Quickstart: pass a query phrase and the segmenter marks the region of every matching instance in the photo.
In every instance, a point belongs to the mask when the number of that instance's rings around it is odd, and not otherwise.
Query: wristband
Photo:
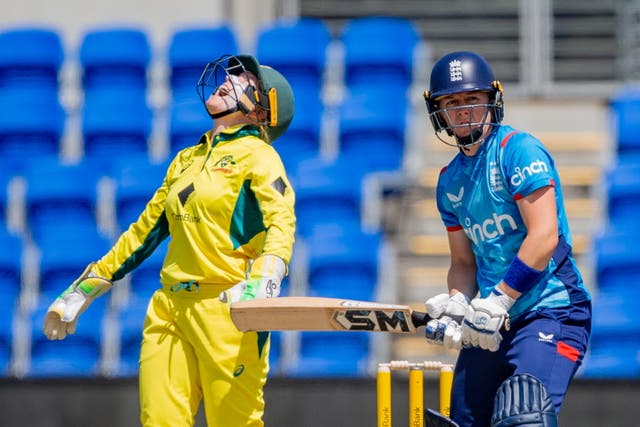
[[[527,265],[516,255],[511,263],[506,273],[503,278],[503,280],[508,286],[517,291],[524,294],[534,286],[546,274],[546,270],[539,271]]]

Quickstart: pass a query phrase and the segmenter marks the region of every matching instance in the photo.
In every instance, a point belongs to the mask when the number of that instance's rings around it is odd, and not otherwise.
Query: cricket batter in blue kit
[[[149,304],[143,329],[139,370],[141,422],[146,427],[192,427],[201,399],[209,427],[263,426],[262,416],[264,411],[263,389],[268,371],[269,333],[240,333],[230,319],[229,301],[277,297],[291,256],[295,229],[294,194],[279,156],[270,144],[286,130],[293,116],[294,102],[290,85],[280,73],[247,55],[226,56],[207,64],[197,85],[198,93],[213,122],[213,127],[201,137],[198,143],[179,152],[169,166],[165,178],[137,220],[123,233],[109,252],[88,267],[50,306],[43,330],[49,339],[62,339],[74,331],[78,317],[94,299],[110,289],[112,283],[136,268],[166,238],[171,238],[159,279],[162,286],[153,295]]]
[[[441,172],[437,186],[437,206],[447,231],[451,260],[447,278],[448,292],[426,300],[427,311],[434,319],[427,325],[426,335],[429,342],[460,350],[454,374],[450,425],[486,427],[491,426],[554,426],[569,384],[581,363],[587,348],[591,325],[591,301],[572,255],[572,245],[559,177],[552,157],[539,140],[532,135],[503,124],[503,90],[485,59],[472,52],[453,52],[439,59],[432,68],[429,89],[424,95],[430,120],[439,139],[458,148],[459,152]]]

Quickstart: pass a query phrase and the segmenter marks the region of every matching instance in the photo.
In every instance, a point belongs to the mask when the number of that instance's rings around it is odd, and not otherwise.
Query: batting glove
[[[473,299],[467,308],[462,326],[462,341],[465,346],[473,346],[494,352],[498,350],[502,339],[500,331],[503,326],[508,330],[509,328],[509,318],[508,311],[516,301],[496,287],[488,297],[484,298],[477,298]]]
[[[250,274],[248,280],[240,282],[229,289],[221,293],[219,299],[223,302],[233,302],[249,300],[256,298],[271,298],[279,296],[282,281],[286,273],[286,265],[282,259],[273,255],[265,255],[256,259],[252,265]]]
[[[434,319],[428,322],[425,328],[425,334],[427,342],[431,344],[440,345],[450,349],[459,350],[462,346],[462,328],[459,323],[447,316],[443,316],[438,319]]]
[[[90,263],[86,268],[79,278],[75,280],[72,284],[55,299],[48,309],[43,326],[43,331],[47,338],[51,340],[62,340],[66,338],[67,334],[74,334],[78,319],[81,313],[92,303],[94,299],[106,293],[113,285],[110,280],[98,276],[90,270],[94,264]]]
[[[469,300],[462,292],[458,292],[452,296],[447,293],[440,294],[428,299],[425,303],[426,310],[430,317],[434,319],[440,318],[442,316],[446,316],[460,324],[465,315],[466,309],[469,304]]]
[[[427,323],[425,330],[425,335],[428,343],[438,345],[442,345],[447,348],[456,349],[460,349],[462,345],[461,338],[461,323],[464,317],[465,312],[469,302],[468,298],[463,293],[459,292],[451,296],[447,293],[440,294],[428,299],[425,303],[426,311],[433,319]]]

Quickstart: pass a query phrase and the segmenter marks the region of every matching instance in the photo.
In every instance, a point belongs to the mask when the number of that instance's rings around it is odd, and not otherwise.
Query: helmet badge
[[[462,62],[459,60],[454,60],[450,62],[449,63],[449,64],[450,81],[455,82],[453,81],[458,81],[463,80],[462,69]]]

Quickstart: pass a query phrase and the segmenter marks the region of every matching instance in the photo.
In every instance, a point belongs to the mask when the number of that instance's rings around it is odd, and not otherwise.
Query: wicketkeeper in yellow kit
[[[286,130],[293,117],[294,103],[291,87],[280,73],[247,55],[226,55],[206,65],[197,85],[199,95],[213,121],[213,128],[202,136],[198,143],[179,152],[169,166],[165,178],[138,219],[122,234],[109,252],[86,269],[49,307],[43,331],[50,340],[61,339],[74,332],[78,317],[94,299],[109,290],[112,285],[143,262],[166,237],[171,238],[160,275],[161,288],[152,295],[144,324],[139,369],[141,422],[145,426],[192,426],[199,404],[203,400],[208,425],[212,427],[261,426],[264,409],[263,388],[268,370],[269,333],[239,332],[230,320],[229,301],[277,297],[291,256],[295,229],[294,194],[280,158],[271,143]]]

